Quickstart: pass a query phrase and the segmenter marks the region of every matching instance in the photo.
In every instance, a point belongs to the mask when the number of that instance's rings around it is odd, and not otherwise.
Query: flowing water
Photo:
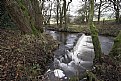
[[[54,62],[50,64],[50,66],[47,72],[46,71],[46,75],[47,77],[43,80],[46,81],[69,81],[69,78],[73,76],[82,76],[86,69],[87,70],[92,68],[94,56],[94,52],[91,36],[86,36],[85,34],[79,33],[68,33],[52,31],[45,31],[52,36],[53,36],[54,39],[59,41],[60,43],[59,48],[53,53],[55,54],[54,58]],[[104,54],[108,54],[111,49],[111,48],[113,44],[113,38],[111,37],[99,36],[99,39],[101,43],[101,47]]]

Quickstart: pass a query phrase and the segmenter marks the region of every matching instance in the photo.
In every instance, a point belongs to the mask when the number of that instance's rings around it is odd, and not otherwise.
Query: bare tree
[[[67,13],[69,5],[72,1],[73,0],[70,0],[67,4],[67,1],[65,0],[62,1],[60,0],[61,1],[57,0],[57,25],[58,23],[58,19],[61,19],[60,20],[60,26],[62,29],[63,21],[62,23],[64,17],[64,28],[66,31],[67,27]],[[59,13],[60,15],[61,16],[58,15]],[[58,11],[59,11],[59,12],[58,13]],[[59,18],[59,17],[60,17],[61,18]]]
[[[64,4],[63,2],[64,14],[64,22],[65,20],[64,24],[65,22],[64,29],[67,30],[67,13],[69,5],[72,1],[73,0],[70,0],[67,4],[67,1],[65,0],[63,0]]]
[[[115,11],[115,15],[116,21],[117,23],[121,22],[119,21],[120,19],[120,3],[121,1],[119,0],[109,0],[113,5]]]
[[[85,3],[81,5],[83,6],[77,11],[79,15],[83,16],[81,18],[83,19],[80,19],[84,21],[82,22],[88,22],[89,16],[89,2],[86,0],[82,1]]]
[[[100,21],[100,17],[101,13],[102,1],[103,0],[100,0],[98,13],[98,24]]]

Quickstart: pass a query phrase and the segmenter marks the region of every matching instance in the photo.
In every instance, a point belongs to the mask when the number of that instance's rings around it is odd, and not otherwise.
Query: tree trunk
[[[18,27],[22,32],[23,33],[32,33],[32,29],[30,28],[30,24],[27,18],[26,16],[25,18],[25,14],[24,16],[22,9],[16,1],[12,0],[8,1],[10,0],[6,0],[6,6],[7,10],[9,13],[9,14],[14,22],[15,22]]]
[[[108,54],[111,55],[111,57],[113,57],[121,55],[121,29],[117,37],[115,38],[114,43],[114,44],[110,53]]]
[[[32,0],[33,2],[33,7],[35,15],[35,25],[36,29],[40,31],[42,34],[43,31],[43,27],[42,29],[43,25],[43,18],[40,6],[38,5],[40,4],[38,0]]]
[[[115,13],[116,15],[115,14],[116,18],[116,23],[120,23],[120,18],[119,13],[119,9],[118,7]]]
[[[52,1],[49,5],[50,9],[49,14],[49,19],[48,17],[47,22],[50,26],[50,21],[52,13],[52,3],[53,5]]]
[[[101,55],[102,53],[100,44],[98,36],[98,33],[96,27],[95,27],[93,22],[94,10],[94,0],[90,0],[90,7],[89,20],[89,25],[91,33],[93,45],[94,45],[95,59],[96,60],[100,62],[101,60]]]
[[[113,5],[114,3],[114,7],[115,13],[116,23],[119,23],[119,16],[120,18],[119,14],[120,16],[119,11],[119,0],[115,1],[114,1]]]
[[[64,22],[65,20],[64,25],[64,30],[67,30],[67,22],[66,11],[67,13],[66,6],[66,0],[63,0],[64,4],[63,2],[63,6],[64,10],[63,8],[64,12]]]
[[[63,8],[60,7],[60,28],[62,28],[62,24],[63,16],[62,18],[63,14]]]
[[[57,23],[57,27],[59,24],[58,25],[59,17],[59,0],[57,0],[57,17],[56,19]]]
[[[101,10],[102,0],[100,0],[99,8],[98,13],[98,24],[100,21]]]
[[[85,12],[84,10],[85,16],[85,22],[88,22],[88,12],[87,5],[87,1],[85,0]]]
[[[112,1],[112,3],[114,7],[115,13],[116,23],[119,23],[120,21],[120,13],[119,15],[120,9],[119,11],[120,5],[120,1],[118,0],[109,0],[111,3]]]
[[[6,0],[6,6],[9,13],[11,17],[16,24],[23,33],[32,33],[36,35],[38,34],[38,31],[43,32],[43,27],[42,29],[43,23],[43,18],[42,14],[41,9],[39,6],[39,1],[37,0],[32,1],[28,0],[20,0],[22,1],[18,0]]]

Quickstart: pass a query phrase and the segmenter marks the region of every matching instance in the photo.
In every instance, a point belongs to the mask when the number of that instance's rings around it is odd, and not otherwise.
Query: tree
[[[100,63],[101,59],[101,55],[102,53],[100,44],[98,36],[98,33],[96,27],[95,27],[93,22],[94,10],[94,0],[90,0],[90,7],[89,20],[89,25],[91,33],[93,45],[94,45],[95,59],[99,61]]]
[[[114,41],[114,44],[110,53],[109,54],[112,58],[116,57],[120,57],[121,60],[121,29],[119,33],[117,36]]]
[[[102,1],[103,0],[100,0],[98,13],[98,24],[100,21],[100,17],[101,13]]]
[[[107,17],[112,17],[114,12],[113,6],[110,1],[107,1],[107,0],[102,0],[95,2],[95,14],[94,14],[96,18],[98,19],[98,24],[100,22],[100,19],[102,16],[105,16],[105,13]],[[110,13],[109,12],[110,12]],[[107,14],[106,13],[107,13]]]
[[[52,16],[52,12],[54,9],[53,10],[54,1],[50,0],[49,1],[45,1],[45,3],[43,5],[43,10],[42,8],[44,19],[45,26],[47,24],[50,24],[50,20]]]
[[[58,27],[62,28],[63,22],[64,24],[64,28],[66,31],[67,27],[67,13],[69,5],[72,1],[73,0],[70,0],[67,4],[67,1],[65,0],[59,0],[61,1],[57,0],[57,27],[58,25],[58,21],[60,18],[60,26]],[[58,15],[59,14],[61,15]],[[63,21],[64,19],[64,22]]]
[[[57,19],[56,17],[57,23],[57,27],[59,24],[58,20],[59,22],[59,0],[57,0],[57,10],[56,8],[57,12]]]
[[[81,5],[83,6],[77,11],[78,13],[82,18],[82,20],[85,20],[83,21],[88,22],[89,16],[89,2],[86,0],[82,1],[85,2]]]
[[[43,27],[42,29],[43,23],[43,18],[40,6],[39,7],[40,1],[36,0],[5,0],[7,10],[12,19],[16,24],[21,31],[21,32],[26,33],[32,33],[36,35],[38,34],[38,31],[43,32]]]
[[[120,0],[109,0],[113,5],[115,12],[116,23],[119,23],[120,21],[120,12],[119,14],[120,10]]]
[[[63,6],[64,10],[63,8],[64,12],[64,22],[65,20],[64,24],[65,23],[64,27],[65,31],[67,28],[67,18],[66,14],[67,14],[66,4],[67,4],[66,0],[63,0]]]
[[[60,28],[62,28],[63,21],[62,23],[63,19],[63,7],[61,3],[60,2],[59,12],[60,10],[59,14],[60,12],[60,19],[59,17],[60,21]]]
[[[67,1],[65,0],[63,0],[63,6],[64,10],[63,8],[64,12],[64,22],[65,20],[64,24],[65,23],[64,28],[66,31],[67,27],[67,13],[69,5],[72,1],[72,0],[69,1],[67,5]]]
[[[35,16],[36,17],[32,16],[30,17],[34,17],[33,18],[35,21],[34,25],[36,29],[40,31],[41,32],[43,32],[43,27],[42,29],[43,25],[43,17],[41,9],[41,6],[38,5],[40,5],[40,1],[42,0],[39,1],[37,0],[33,0],[31,1],[33,9],[33,13]]]

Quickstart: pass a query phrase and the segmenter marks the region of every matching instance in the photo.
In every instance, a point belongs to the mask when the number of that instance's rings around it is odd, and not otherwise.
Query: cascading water
[[[90,69],[93,64],[94,55],[94,51],[92,41],[91,36],[87,36],[83,34],[71,34],[61,33],[53,31],[47,31],[47,33],[51,34],[53,37],[55,39],[61,42],[61,43],[58,49],[54,52],[55,54],[54,58],[54,62],[51,64],[50,68],[46,73],[46,75],[49,77],[44,80],[45,81],[58,81],[60,77],[61,81],[68,81],[69,77],[76,75],[80,75],[81,76],[85,71],[86,70]],[[113,42],[111,39],[105,38],[100,36],[99,38],[100,38],[102,48],[106,48],[109,50],[102,49],[106,54],[108,53],[112,46]],[[108,42],[108,46],[104,44],[106,43]],[[105,41],[103,40],[104,38],[105,40]]]

